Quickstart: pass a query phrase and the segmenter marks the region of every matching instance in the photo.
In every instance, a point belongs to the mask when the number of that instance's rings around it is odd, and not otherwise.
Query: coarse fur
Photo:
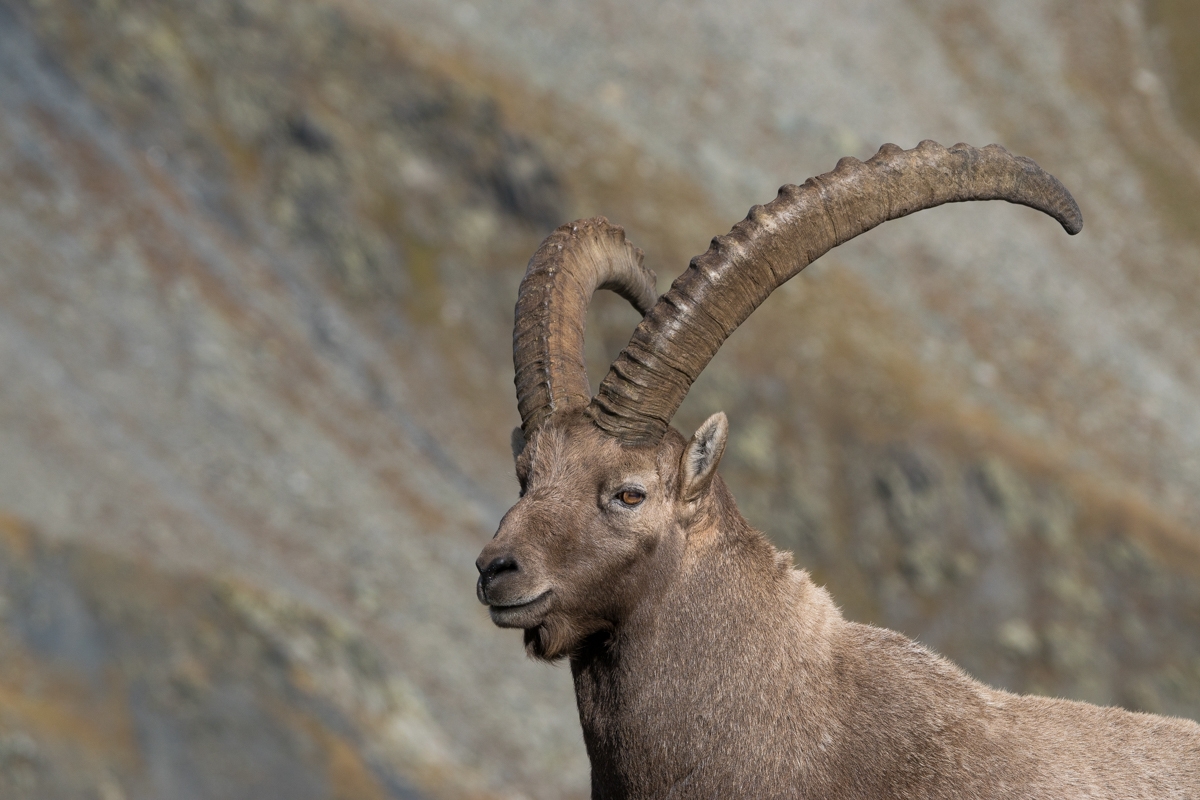
[[[710,419],[689,442],[673,428],[654,446],[630,446],[602,433],[581,409],[554,414],[532,434],[515,459],[522,495],[481,555],[479,594],[498,626],[524,628],[528,653],[541,660],[569,659],[592,773],[593,798],[1055,798],[1200,798],[1200,725],[1190,721],[993,690],[900,634],[844,620],[828,594],[744,520],[716,469],[728,432],[723,414]]]

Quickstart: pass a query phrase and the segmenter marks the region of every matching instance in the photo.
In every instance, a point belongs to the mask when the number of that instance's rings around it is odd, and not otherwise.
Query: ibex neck
[[[733,752],[745,746],[731,739],[752,730],[785,725],[799,735],[816,728],[805,719],[817,706],[805,698],[829,666],[830,643],[841,618],[825,591],[791,568],[789,559],[780,556],[761,534],[735,522],[732,530],[705,531],[693,536],[678,574],[655,603],[647,603],[608,640],[584,648],[571,660],[581,720],[593,768],[593,798],[659,797],[701,768],[708,753]]]

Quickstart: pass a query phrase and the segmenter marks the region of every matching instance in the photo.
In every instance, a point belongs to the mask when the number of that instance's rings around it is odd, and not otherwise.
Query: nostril
[[[486,581],[503,572],[510,571],[515,571],[519,569],[517,562],[513,557],[505,555],[493,559],[482,572],[481,577]]]
[[[480,571],[476,589],[478,599],[485,605],[489,604],[488,593],[489,584],[498,575],[508,571],[517,571],[519,567],[515,559],[510,556],[500,556],[488,563],[486,567],[477,567]]]

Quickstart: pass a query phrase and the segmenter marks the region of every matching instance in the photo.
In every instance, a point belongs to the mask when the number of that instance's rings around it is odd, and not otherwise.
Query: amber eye
[[[633,489],[624,489],[617,496],[621,503],[627,506],[631,507],[639,505],[645,498],[645,493],[639,490]]]

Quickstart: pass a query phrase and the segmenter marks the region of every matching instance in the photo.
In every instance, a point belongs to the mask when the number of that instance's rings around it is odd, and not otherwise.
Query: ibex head
[[[928,140],[909,152],[888,144],[866,163],[844,158],[831,173],[781,188],[775,201],[755,208],[728,235],[717,238],[655,303],[655,276],[642,266],[642,253],[625,241],[623,231],[600,218],[566,224],[547,238],[529,264],[516,305],[514,357],[521,432],[513,437],[522,496],[479,557],[478,595],[499,626],[524,628],[530,654],[551,660],[571,653],[587,636],[615,630],[669,581],[694,540],[714,529],[744,525],[715,471],[729,430],[723,413],[712,416],[689,441],[668,426],[691,385],[727,338],[772,291],[825,252],[887,220],[950,202],[998,199],[1029,206],[1053,216],[1073,235],[1083,227],[1079,208],[1063,186],[1029,159],[1016,157],[996,145],[980,149],[961,144],[948,149]],[[592,398],[582,360],[586,308],[595,289],[616,290],[645,316]]]

